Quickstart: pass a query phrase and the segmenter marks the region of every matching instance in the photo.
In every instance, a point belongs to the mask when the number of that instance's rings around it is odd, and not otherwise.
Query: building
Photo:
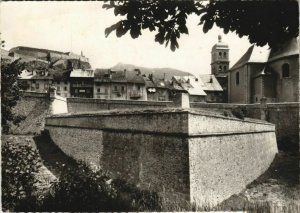
[[[270,49],[267,47],[258,47],[253,44],[229,71],[229,102],[236,103],[256,103],[260,102],[262,98],[265,98],[267,102],[298,102],[299,92],[298,88],[299,78],[299,59],[298,40],[295,38],[278,47]]]
[[[121,71],[113,71],[109,69],[96,69],[94,79],[94,98],[106,99],[121,100],[147,100],[147,94],[144,80],[141,74],[140,70],[130,71],[125,70]]]
[[[205,99],[206,102],[215,103],[222,103],[224,100],[224,93],[222,88],[215,76],[211,74],[201,74],[203,75],[199,75],[199,82],[200,82],[204,83],[202,85],[203,89],[206,94]]]
[[[169,101],[170,97],[170,82],[165,80],[164,78],[161,79],[153,77],[153,74],[149,74],[147,78],[146,75],[144,78],[147,91],[147,100],[150,101]]]
[[[71,71],[70,76],[70,96],[73,97],[89,98],[93,98],[94,94],[93,90],[94,86],[94,71],[89,69],[85,70],[81,69],[75,69]],[[57,91],[58,93],[58,88]]]
[[[205,102],[205,98],[207,94],[204,92],[203,87],[204,84],[202,83],[200,79],[194,76],[173,76],[172,79],[172,85],[175,90],[188,92],[190,102]]]
[[[222,38],[220,34],[218,37],[218,43],[213,46],[211,52],[211,74],[214,75],[220,84],[223,90],[223,98],[222,102],[227,102],[228,92],[228,72],[227,74],[229,67],[229,47],[227,43],[222,42]]]

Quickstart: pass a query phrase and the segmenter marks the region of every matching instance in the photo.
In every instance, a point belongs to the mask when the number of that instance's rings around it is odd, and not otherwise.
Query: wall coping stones
[[[60,126],[76,128],[84,128],[133,132],[142,132],[147,133],[179,135],[194,136],[218,135],[235,134],[245,134],[249,132],[274,132],[275,128],[274,124],[259,120],[251,119],[240,120],[240,119],[222,116],[212,112],[187,109],[181,109],[175,108],[173,109],[153,109],[133,110],[103,111],[99,112],[77,113],[73,113],[54,115],[46,118],[46,126]],[[210,125],[218,119],[218,125]]]

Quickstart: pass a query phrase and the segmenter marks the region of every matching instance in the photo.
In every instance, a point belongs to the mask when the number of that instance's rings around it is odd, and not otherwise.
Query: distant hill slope
[[[110,68],[113,70],[125,70],[123,69],[129,70],[140,69],[142,74],[147,74],[145,75],[152,74],[154,74],[152,75],[157,78],[161,78],[164,76],[164,72],[166,75],[166,79],[169,80],[175,75],[179,76],[192,75],[191,73],[175,69],[171,68],[149,68],[128,64],[119,63],[114,66]]]

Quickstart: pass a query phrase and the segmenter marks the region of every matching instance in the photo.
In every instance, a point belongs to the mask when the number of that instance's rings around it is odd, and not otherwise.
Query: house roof
[[[222,87],[221,86],[215,76],[210,74],[202,74],[204,75],[199,75],[199,77],[204,84],[204,91],[223,91]]]
[[[71,72],[70,77],[73,78],[93,78],[94,76],[94,71],[92,70],[87,70],[77,69],[73,69]]]
[[[263,63],[267,62],[270,50],[269,51],[268,46],[260,47],[258,47],[254,45],[250,46],[243,56],[229,69],[232,70],[240,67],[247,63]]]
[[[95,72],[95,79],[93,79],[97,82],[105,82],[124,83],[130,83],[145,84],[145,81],[142,75],[138,74],[135,73],[137,72],[131,71],[113,71],[109,69],[96,69]]]
[[[296,38],[294,38],[290,40],[281,45],[279,48],[273,48],[271,49],[268,61],[272,61],[281,58],[293,55],[299,55],[298,39]]]
[[[194,76],[173,76],[173,80],[181,87],[189,93],[190,95],[194,95],[205,96],[206,94],[204,91],[202,86],[203,84],[199,79]]]

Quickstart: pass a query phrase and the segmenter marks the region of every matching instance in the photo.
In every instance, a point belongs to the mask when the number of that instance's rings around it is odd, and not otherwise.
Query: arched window
[[[219,57],[221,57],[222,56],[222,52],[219,52]]]
[[[239,80],[240,82],[239,76],[239,72],[236,72],[236,85],[239,85]]]
[[[225,51],[223,54],[224,59],[225,57],[226,59],[227,54]]]
[[[223,68],[223,71],[226,71],[227,69],[225,65]]]
[[[222,71],[222,66],[220,64],[218,71]]]
[[[289,65],[290,64],[286,63],[282,65],[282,77],[285,78],[290,77],[290,70]]]

